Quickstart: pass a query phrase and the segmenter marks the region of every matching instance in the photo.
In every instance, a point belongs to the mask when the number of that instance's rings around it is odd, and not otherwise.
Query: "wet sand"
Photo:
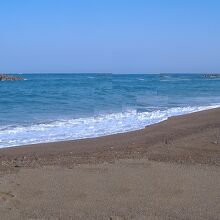
[[[150,126],[138,131],[98,138],[9,148],[0,149],[0,213],[1,219],[220,219],[220,108],[181,116],[173,117],[161,123]]]

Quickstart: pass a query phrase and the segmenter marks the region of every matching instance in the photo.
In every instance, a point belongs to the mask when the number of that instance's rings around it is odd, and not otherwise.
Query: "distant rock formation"
[[[15,81],[24,80],[22,77],[12,76],[13,75],[0,74],[0,81]]]
[[[204,74],[204,78],[220,78],[220,74]]]

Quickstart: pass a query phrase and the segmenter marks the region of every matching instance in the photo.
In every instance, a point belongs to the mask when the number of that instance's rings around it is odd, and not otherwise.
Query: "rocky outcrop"
[[[220,74],[206,74],[205,73],[204,78],[220,78]]]
[[[0,74],[0,81],[12,81],[25,80],[21,77],[19,77],[10,75]]]

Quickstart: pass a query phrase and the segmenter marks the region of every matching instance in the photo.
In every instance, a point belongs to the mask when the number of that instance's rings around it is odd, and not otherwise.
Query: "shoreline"
[[[167,121],[172,118],[180,117],[189,115],[201,112],[208,111],[215,109],[220,109],[219,105],[218,107],[213,107],[209,109],[195,111],[195,112],[186,113],[179,115],[169,117],[166,119],[159,122],[154,123],[149,125],[147,125],[143,128],[135,129],[137,130],[124,131],[116,133],[105,135],[97,136],[93,137],[89,137],[70,140],[61,140],[48,142],[44,142],[29,144],[19,145],[13,146],[1,147],[0,150],[3,149],[15,148],[22,147],[31,147],[44,145],[51,144],[61,144],[67,142],[71,142],[87,140],[97,139],[102,138],[120,135],[127,134],[144,130],[148,127],[150,127],[164,122]]]
[[[195,135],[195,134],[207,129],[210,125],[212,127],[219,124],[218,115],[220,112],[220,108],[213,108],[215,109],[206,110],[178,116],[171,117],[164,121],[147,126],[143,129],[122,133],[92,138],[88,138],[75,140],[45,143],[34,144],[21,146],[0,148],[1,160],[10,161],[11,165],[8,167],[15,166],[22,166],[33,161],[42,165],[47,165],[46,159],[57,161],[53,163],[63,164],[62,161],[65,161],[65,157],[69,158],[73,154],[82,157],[87,154],[87,157],[92,156],[101,152],[106,152],[111,155],[111,160],[114,160],[113,152],[122,152],[117,154],[115,158],[124,158],[122,151],[129,157],[135,156],[139,158],[140,157],[149,156],[146,148],[156,145],[162,145],[167,146],[179,138],[183,138],[189,136],[191,133]],[[55,155],[62,157],[61,162],[55,160]],[[20,161],[23,156],[22,164],[18,165],[16,161]],[[169,159],[161,158],[162,161],[171,159],[168,154]],[[177,129],[169,128],[173,125]],[[93,159],[99,161],[102,156],[99,158]],[[150,154],[150,158],[153,158],[152,154]],[[180,159],[180,163],[185,162]],[[155,153],[153,157],[157,157]],[[187,132],[186,128],[190,129]],[[204,164],[204,161],[200,162]]]
[[[169,119],[160,123],[148,126],[141,130],[91,139],[24,146],[4,148],[0,149],[0,211],[2,219],[64,219],[119,220],[132,219],[136,220],[145,219],[157,220],[168,219],[202,219],[207,220],[220,219],[220,200],[219,196],[220,188],[220,108],[169,118]]]
[[[195,112],[201,112],[199,111],[209,110],[220,107],[219,103],[206,106],[182,107],[175,107],[164,110],[155,110],[151,112],[140,112],[132,111],[102,115],[91,117],[85,117],[73,119],[57,120],[59,119],[49,122],[47,121],[36,124],[18,125],[14,127],[8,126],[2,128],[0,136],[1,141],[0,142],[1,148],[15,147],[29,145],[51,143],[89,139],[108,136],[118,134],[141,130],[148,126],[162,122],[171,117],[185,115]]]

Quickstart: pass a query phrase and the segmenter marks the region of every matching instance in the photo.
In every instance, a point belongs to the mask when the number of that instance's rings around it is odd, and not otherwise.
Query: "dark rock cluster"
[[[12,81],[25,80],[21,77],[19,77],[10,75],[0,74],[0,81]]]
[[[204,78],[220,78],[220,74],[206,74],[205,73]]]

